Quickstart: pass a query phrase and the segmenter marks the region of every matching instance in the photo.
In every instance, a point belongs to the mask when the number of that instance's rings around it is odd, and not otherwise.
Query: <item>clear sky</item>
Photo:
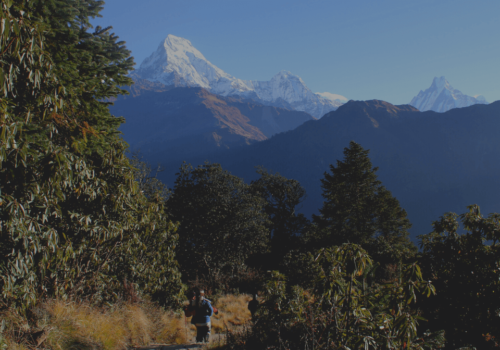
[[[452,86],[468,95],[482,94],[490,102],[500,100],[500,0],[492,0],[303,0],[106,0],[103,17],[93,21],[94,25],[113,26],[114,31],[132,52],[138,65],[157,48],[160,42],[169,34],[186,38],[213,64],[237,78],[248,80],[268,80],[281,70],[287,70],[301,77],[313,92],[331,92],[356,100],[380,99],[395,104],[408,103],[421,90],[427,89],[435,76],[445,76]]]

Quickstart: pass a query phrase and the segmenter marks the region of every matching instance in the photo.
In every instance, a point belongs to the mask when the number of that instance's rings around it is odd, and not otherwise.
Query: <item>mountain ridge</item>
[[[396,106],[384,101],[373,100],[369,101],[350,101],[321,119],[309,121],[292,130],[275,135],[271,138],[240,149],[233,149],[208,157],[194,157],[186,160],[194,165],[201,164],[206,161],[221,163],[224,168],[248,181],[256,179],[255,166],[261,165],[286,177],[298,180],[305,188],[308,194],[301,210],[306,216],[317,212],[322,203],[320,178],[330,165],[343,157],[343,149],[353,140],[369,151],[373,166],[379,167],[378,175],[384,186],[393,193],[407,211],[414,226],[410,231],[414,240],[417,234],[430,233],[432,222],[448,211],[463,212],[467,205],[478,203],[485,212],[500,211],[496,195],[500,190],[500,164],[494,160],[500,158],[500,142],[496,139],[500,129],[500,100],[489,105],[479,104],[438,113],[433,111],[422,112],[409,105]],[[174,162],[163,162],[168,167],[175,170],[180,164]],[[174,177],[164,176],[167,185],[173,183]]]
[[[127,88],[131,94],[127,96],[122,96],[114,101],[114,105],[109,107],[112,114],[125,117],[125,122],[119,129],[132,150],[140,149],[146,157],[159,158],[164,153],[179,159],[202,154],[211,154],[222,148],[226,149],[245,146],[267,139],[273,135],[296,127],[306,121],[316,119],[307,113],[260,105],[254,101],[241,98],[225,97],[213,94],[202,88],[180,87],[174,88],[140,79],[132,86]]]
[[[261,81],[243,80],[235,78],[214,65],[205,58],[202,53],[195,48],[189,40],[169,34],[152,54],[144,60],[136,71],[130,75],[134,78],[138,78],[160,83],[168,86],[181,87],[203,87],[212,93],[224,96],[237,96],[254,100],[259,103],[299,111],[304,111],[320,119],[324,114],[337,108],[346,100],[342,95],[335,95],[341,98],[332,99],[313,92],[307,87],[301,78],[286,71],[280,71],[268,81]]]

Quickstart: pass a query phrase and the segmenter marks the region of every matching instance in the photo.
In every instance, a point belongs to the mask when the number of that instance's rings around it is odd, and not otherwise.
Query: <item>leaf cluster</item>
[[[422,251],[420,259],[423,270],[432,278],[438,293],[421,304],[421,308],[428,316],[430,329],[444,329],[446,333],[446,348],[453,349],[460,347],[473,346],[483,349],[497,348],[500,335],[500,304],[498,296],[500,292],[500,251],[498,243],[500,239],[500,214],[494,214],[484,217],[480,212],[479,206],[472,204],[464,214],[447,213],[433,223],[433,232],[420,236]]]
[[[373,262],[367,252],[358,245],[347,243],[340,246],[322,249],[314,254],[314,260],[307,263],[314,268],[310,271],[314,276],[308,289],[288,285],[285,276],[277,272],[273,272],[266,285],[265,296],[249,347],[264,346],[272,348],[283,347],[293,349],[313,348],[322,349],[404,349],[428,349],[443,342],[442,334],[419,333],[417,326],[423,319],[415,306],[419,295],[429,296],[435,293],[433,284],[423,279],[419,266],[415,264],[402,265],[399,277],[385,284],[367,284],[367,277],[373,269]]]

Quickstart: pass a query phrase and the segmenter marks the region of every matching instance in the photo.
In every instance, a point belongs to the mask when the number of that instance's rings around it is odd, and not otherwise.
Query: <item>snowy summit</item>
[[[458,90],[454,89],[443,75],[442,77],[435,77],[430,87],[424,91],[420,91],[418,95],[413,98],[410,104],[421,111],[425,111],[430,110],[438,112],[445,112],[454,108],[466,107],[475,104],[486,104],[488,103],[483,96],[477,96],[473,97],[464,94]]]
[[[214,65],[205,58],[202,53],[193,46],[189,40],[172,35],[168,35],[160,44],[155,52],[143,61],[139,68],[134,72],[134,76],[151,81],[161,83],[168,86],[175,86],[202,87],[213,93],[225,96],[239,96],[251,99],[263,104],[277,106],[299,111],[305,111],[317,118],[321,118],[325,114],[337,108],[348,100],[345,97],[328,93],[314,94],[305,84],[301,78],[286,71],[282,71],[277,74],[269,81],[255,81],[238,79],[230,75]],[[332,96],[340,96],[333,100]]]

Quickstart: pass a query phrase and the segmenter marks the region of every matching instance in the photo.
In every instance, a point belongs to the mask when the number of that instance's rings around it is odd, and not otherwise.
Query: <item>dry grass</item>
[[[181,344],[190,342],[194,337],[194,333],[190,326],[186,329],[183,315],[162,309],[150,304],[127,304],[115,305],[111,308],[94,308],[85,303],[66,302],[53,300],[40,306],[37,310],[36,325],[31,327],[13,318],[7,322],[7,328],[4,332],[7,349],[25,350],[31,348],[37,341],[33,341],[30,335],[44,330],[42,348],[62,350],[69,349],[91,349],[114,350],[126,349],[133,346],[149,345],[153,343],[172,344]],[[0,350],[2,343],[2,337],[0,333]],[[0,319],[7,315],[5,314],[0,315]]]
[[[10,316],[5,333],[5,340],[0,333],[0,349],[3,341],[7,349],[20,350],[26,350],[32,348],[28,343],[29,335],[44,330],[42,348],[62,350],[69,349],[90,349],[119,350],[137,346],[155,344],[185,344],[190,343],[195,339],[196,329],[182,314],[164,310],[151,304],[125,304],[115,305],[110,308],[99,308],[91,307],[85,303],[67,302],[52,300],[39,307],[36,311],[36,325],[28,326],[27,322],[21,318]],[[233,332],[239,330],[251,321],[251,315],[247,308],[248,301],[252,298],[245,295],[237,296],[228,295],[219,297],[215,305],[219,310],[219,314],[212,317],[212,339],[216,341],[224,336],[227,331]],[[5,312],[0,318],[6,318]]]
[[[159,331],[157,343],[174,344],[186,344],[192,342],[196,335],[196,327],[189,322],[183,315],[177,315],[172,312],[164,313],[162,320],[162,329]]]
[[[219,310],[219,314],[212,317],[212,333],[223,333],[227,330],[232,331],[240,329],[243,326],[248,324],[251,320],[251,314],[248,308],[248,303],[252,298],[248,295],[241,295],[237,296],[233,295],[225,295],[218,299],[215,305]]]

